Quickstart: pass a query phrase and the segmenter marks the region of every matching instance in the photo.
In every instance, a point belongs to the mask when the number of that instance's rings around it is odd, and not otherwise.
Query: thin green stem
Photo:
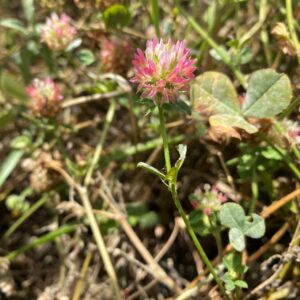
[[[170,155],[169,150],[168,139],[165,124],[163,108],[159,105],[158,106],[159,113],[160,127],[160,132],[162,137],[163,143],[164,154],[165,160],[166,169],[167,173],[170,171],[171,167]]]
[[[291,102],[287,109],[279,116],[279,120],[284,120],[282,119],[286,118],[299,106],[300,102],[300,96],[298,96],[295,100]]]
[[[197,23],[195,19],[191,16],[179,5],[178,0],[176,0],[175,3],[177,7],[181,13],[186,19],[188,22],[196,31],[217,53],[221,58],[223,62],[231,68],[235,76],[243,87],[246,89],[247,87],[247,83],[242,73],[232,62],[230,57],[226,51],[216,43],[202,27]]]
[[[6,254],[5,258],[11,261],[17,257],[19,255],[25,252],[34,248],[47,242],[53,241],[56,238],[64,234],[70,233],[76,229],[76,224],[67,224],[49,233],[38,238],[32,242],[21,247],[11,252],[7,255]]]
[[[286,9],[288,26],[295,49],[296,49],[298,65],[299,64],[300,66],[299,43],[296,31],[294,25],[294,21],[295,23],[293,16],[292,0],[286,0]]]
[[[265,136],[264,137],[265,141],[269,144],[268,145],[272,147],[276,152],[280,154],[280,155],[283,159],[287,165],[296,176],[298,181],[300,181],[300,171],[292,161],[291,157],[287,154],[285,154],[281,148],[276,145]]]
[[[108,131],[113,119],[115,113],[116,105],[116,101],[115,99],[111,99],[110,105],[108,110],[107,113],[104,126],[101,137],[98,144],[97,144],[93,158],[89,168],[86,175],[84,182],[85,186],[87,186],[90,184],[93,172],[99,162],[103,148],[107,135]]]
[[[258,186],[256,170],[255,167],[252,173],[252,180],[251,185],[252,197],[249,210],[249,214],[251,215],[255,210],[256,205],[258,198]]]
[[[172,195],[172,197],[179,212],[193,241],[194,244],[201,258],[205,264],[212,275],[214,279],[218,285],[223,296],[228,300],[229,298],[224,287],[222,282],[218,275],[214,269],[214,268],[207,256],[198,239],[184,211],[180,201],[178,197],[176,186],[176,184],[172,183],[171,183],[169,187]]]
[[[159,22],[160,18],[159,9],[158,0],[151,0],[151,15],[152,21],[154,25],[155,31],[158,38],[160,37],[160,33]]]
[[[177,183],[173,181],[169,181],[168,186],[172,196],[174,202],[185,224],[188,231],[197,250],[200,256],[212,275],[214,279],[218,285],[222,294],[223,294],[225,299],[228,300],[229,298],[221,280],[215,271],[213,266],[209,260],[196,235],[184,211],[180,201],[178,197],[177,190]],[[167,135],[165,125],[164,114],[162,106],[158,106],[159,111],[160,127],[161,134],[163,141],[164,154],[165,158],[166,167],[167,173],[171,168],[169,149]]]
[[[8,230],[4,233],[3,238],[4,239],[8,238],[11,234],[15,232],[28,218],[42,206],[44,205],[49,198],[49,194],[45,194],[24,213],[21,217],[16,220]]]

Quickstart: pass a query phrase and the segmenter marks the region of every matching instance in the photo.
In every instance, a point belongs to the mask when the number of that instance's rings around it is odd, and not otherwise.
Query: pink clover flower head
[[[209,184],[204,184],[202,188],[198,187],[194,192],[191,197],[191,201],[194,208],[201,209],[205,215],[209,216],[210,215],[214,212],[216,212],[220,210],[222,204],[228,200],[226,195],[225,195],[221,192],[219,190],[216,186],[212,186]]]
[[[46,23],[42,30],[41,37],[42,41],[46,43],[51,50],[56,51],[62,51],[73,41],[75,37],[77,32],[75,28],[71,23],[73,22],[70,17],[64,13],[60,17],[56,13],[52,13],[51,16],[46,19]]]
[[[300,144],[300,127],[298,122],[296,122],[289,120],[287,120],[283,122],[283,126],[286,138],[291,145],[294,145],[299,146]]]
[[[47,78],[43,80],[38,79],[34,79],[31,84],[26,89],[27,93],[31,98],[30,108],[33,114],[38,117],[55,117],[60,109],[60,102],[64,97],[61,95],[57,84],[52,81],[54,80]]]
[[[138,91],[143,91],[142,97],[153,99],[154,101],[158,100],[164,103],[176,101],[180,93],[189,90],[189,83],[194,77],[195,65],[194,67],[195,60],[191,59],[190,54],[190,50],[185,47],[185,43],[182,41],[178,41],[174,44],[170,39],[168,42],[164,43],[162,39],[158,41],[156,38],[148,41],[147,43],[145,52],[138,48],[133,60],[133,64],[135,69],[135,75],[130,81],[137,84]]]

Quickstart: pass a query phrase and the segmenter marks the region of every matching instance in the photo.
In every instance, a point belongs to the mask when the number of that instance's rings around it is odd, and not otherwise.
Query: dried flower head
[[[27,93],[31,98],[31,102],[30,106],[31,110],[35,116],[40,117],[55,117],[60,109],[60,102],[63,98],[60,92],[57,84],[53,82],[49,77],[44,80],[34,79],[31,85],[27,87]]]
[[[271,33],[276,37],[279,48],[281,49],[283,53],[291,56],[295,56],[297,53],[295,46],[294,46],[289,32],[284,23],[280,22],[278,22],[272,30],[272,32]]]
[[[147,42],[145,53],[143,53],[141,49],[138,49],[133,61],[135,69],[135,76],[130,80],[134,83],[138,84],[138,91],[143,90],[142,97],[150,98],[154,100],[158,100],[162,102],[166,102],[175,101],[181,91],[187,91],[189,87],[188,84],[194,77],[194,72],[196,68],[194,65],[194,60],[190,58],[190,50],[186,48],[183,41],[178,41],[174,43],[170,40],[165,43],[161,40],[154,39]]]
[[[127,72],[130,66],[133,55],[134,49],[131,40],[127,38],[121,38],[115,36],[108,38],[104,37],[101,41],[101,54],[100,52],[101,58],[102,68],[104,72],[110,72],[122,75],[126,75]]]
[[[227,196],[222,193],[218,190],[216,186],[212,186],[209,184],[204,184],[203,188],[198,187],[190,197],[191,203],[192,204],[194,208],[201,209],[205,215],[209,215],[215,212],[219,211],[222,204],[223,203],[227,201]]]
[[[74,39],[76,35],[76,31],[75,27],[71,23],[72,21],[70,17],[64,13],[60,17],[56,13],[52,13],[50,17],[46,19],[46,23],[42,30],[42,41],[46,43],[51,50],[56,51],[61,51],[65,49]]]

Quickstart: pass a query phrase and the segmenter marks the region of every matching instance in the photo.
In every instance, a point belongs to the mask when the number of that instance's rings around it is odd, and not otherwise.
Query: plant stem
[[[255,167],[252,172],[252,180],[251,184],[252,198],[250,203],[249,212],[250,216],[255,210],[256,205],[258,198],[258,186],[256,170]]]
[[[4,239],[8,238],[8,237],[18,229],[29,217],[43,205],[44,205],[49,198],[49,194],[44,194],[41,198],[28,209],[21,217],[16,220],[8,230],[4,233],[3,238]]]
[[[291,35],[292,41],[296,50],[297,59],[299,66],[300,64],[299,47],[299,43],[296,31],[295,32],[293,13],[292,4],[292,0],[286,0],[286,8],[288,27]]]
[[[281,148],[273,143],[268,137],[264,136],[265,141],[267,142],[269,146],[270,146],[277,152],[278,152],[283,159],[287,165],[293,172],[296,176],[298,181],[299,180],[300,182],[300,171],[294,163],[293,163],[291,158],[288,153],[286,154],[283,152]]]
[[[110,126],[113,119],[116,107],[116,100],[112,97],[110,104],[106,117],[104,126],[100,140],[96,147],[94,155],[90,166],[87,172],[84,182],[85,186],[89,186],[92,176],[93,172],[100,159],[103,148],[107,135]]]
[[[115,295],[117,300],[121,300],[122,299],[117,280],[116,274],[115,272],[110,258],[104,242],[103,237],[97,223],[91,204],[89,199],[88,194],[86,187],[80,187],[82,186],[78,187],[78,193],[79,193],[89,221],[92,232],[102,259],[107,272],[111,280]]]
[[[169,186],[169,188],[176,206],[184,222],[189,233],[198,252],[201,258],[205,264],[215,280],[219,287],[221,292],[225,298],[225,299],[229,299],[226,293],[226,291],[221,280],[215,271],[213,266],[208,258],[197,237],[194,231],[191,226],[189,221],[184,211],[180,201],[178,197],[176,186],[176,184],[172,183]]]
[[[223,62],[231,68],[235,76],[243,87],[246,89],[247,88],[247,84],[243,74],[241,72],[232,62],[230,57],[226,51],[216,43],[202,27],[197,23],[195,19],[191,16],[179,5],[178,0],[175,0],[175,4],[181,13],[186,19],[188,22],[199,34],[217,53],[221,58]]]
[[[151,15],[152,21],[154,25],[155,31],[158,38],[160,37],[159,19],[160,19],[158,0],[151,0]]]
[[[38,246],[50,241],[52,241],[56,238],[64,234],[69,233],[75,230],[76,228],[76,224],[66,224],[56,230],[53,231],[49,233],[38,238],[32,242],[21,247],[11,252],[7,255],[6,254],[5,258],[11,261],[19,255]]]
[[[166,169],[167,173],[170,171],[171,167],[170,157],[168,141],[166,129],[165,124],[163,108],[159,105],[158,106],[159,113],[160,127],[160,133],[162,137],[163,143],[164,154],[165,160]]]
[[[212,275],[214,279],[218,285],[222,294],[223,294],[225,299],[228,300],[229,298],[224,287],[222,282],[219,277],[215,271],[213,266],[209,260],[196,235],[184,211],[180,201],[178,197],[177,191],[176,182],[169,181],[168,186],[172,196],[174,202],[179,212],[181,217],[183,220],[190,235],[195,246],[198,251],[200,256]],[[158,106],[159,111],[160,127],[160,131],[163,141],[164,154],[165,158],[166,167],[167,173],[171,168],[170,156],[167,136],[165,125],[164,114],[162,106]]]

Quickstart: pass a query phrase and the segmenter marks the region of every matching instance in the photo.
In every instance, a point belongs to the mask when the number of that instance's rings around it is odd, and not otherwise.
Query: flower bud
[[[30,108],[33,114],[38,117],[55,117],[60,109],[60,102],[63,98],[59,91],[58,85],[52,81],[49,77],[44,80],[34,79],[31,85],[27,87],[26,91],[31,98]]]
[[[218,190],[216,186],[212,186],[208,184],[204,184],[202,188],[198,187],[195,191],[190,197],[193,207],[202,210],[204,214],[209,216],[210,215],[214,212],[215,212],[219,211],[222,204],[227,201],[227,196],[222,193]]]
[[[42,41],[46,43],[51,50],[56,51],[63,51],[74,39],[76,35],[76,31],[75,27],[71,23],[71,18],[64,13],[60,17],[56,13],[52,13],[50,17],[47,18],[45,26],[43,27],[41,37],[42,37]]]

